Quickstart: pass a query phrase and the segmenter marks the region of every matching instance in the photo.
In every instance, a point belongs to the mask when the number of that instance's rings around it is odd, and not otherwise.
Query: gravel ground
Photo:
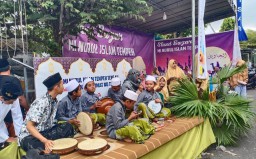
[[[242,136],[240,141],[239,141],[237,146],[228,146],[227,145],[226,150],[236,154],[236,156],[234,156],[221,150],[217,150],[215,144],[211,145],[206,151],[206,155],[203,155],[203,158],[214,159],[256,159],[256,119],[254,119],[255,124],[248,134],[248,136],[243,137]],[[254,106],[253,111],[256,112],[256,90],[248,90],[248,98],[253,100],[252,104],[253,108]]]

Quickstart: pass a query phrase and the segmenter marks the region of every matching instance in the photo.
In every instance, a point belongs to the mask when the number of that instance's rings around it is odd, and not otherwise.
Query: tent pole
[[[195,81],[196,75],[195,75],[196,73],[195,68],[196,70],[195,65],[195,59],[196,61],[195,56],[195,0],[192,0],[192,59],[193,63],[192,61],[193,65],[192,70],[193,70],[192,74],[193,76],[193,81]]]

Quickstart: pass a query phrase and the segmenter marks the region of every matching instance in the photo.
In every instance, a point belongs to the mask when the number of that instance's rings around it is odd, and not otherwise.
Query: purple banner
[[[153,66],[153,57],[154,59],[153,53],[154,47],[153,34],[147,34],[129,30],[127,30],[117,27],[113,27],[109,28],[101,25],[100,27],[104,30],[110,32],[116,36],[111,35],[101,36],[99,33],[97,36],[98,41],[93,40],[89,40],[86,34],[82,33],[76,37],[71,37],[71,39],[66,41],[63,48],[63,57],[72,57],[95,58],[104,58],[108,59],[119,58],[128,58],[133,59],[134,67],[137,66],[140,71],[145,71],[146,68],[148,73],[152,70]]]
[[[192,39],[190,38],[179,38],[181,39],[162,40],[156,41],[155,46],[156,44],[156,64],[160,72],[164,74],[167,69],[169,59],[175,59],[178,63],[178,64],[183,70],[187,65],[191,71],[192,69]],[[234,32],[232,31],[228,31],[230,32],[225,32],[221,33],[206,35],[206,50],[207,58],[206,56],[207,68],[210,74],[213,69],[213,67],[216,66],[222,67],[228,64],[229,64],[232,59],[233,46],[234,36]],[[197,44],[196,46],[196,54],[197,52]],[[197,39],[196,37],[196,41],[197,43]]]

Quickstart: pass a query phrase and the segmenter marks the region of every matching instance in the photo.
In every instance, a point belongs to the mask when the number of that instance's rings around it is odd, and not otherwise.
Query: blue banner
[[[238,33],[239,41],[247,41],[248,39],[246,34],[243,28],[242,23],[242,0],[237,0],[237,17],[238,29]]]

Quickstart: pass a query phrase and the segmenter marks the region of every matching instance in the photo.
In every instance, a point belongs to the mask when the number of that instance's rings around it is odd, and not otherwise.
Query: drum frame
[[[86,113],[89,117],[91,120],[92,125],[92,129],[91,133],[87,135],[82,132],[81,131],[79,127],[78,128],[79,131],[84,135],[89,136],[93,134],[94,126],[93,119],[91,118],[89,113],[85,112],[79,112],[82,113]]]
[[[163,107],[163,105],[164,104],[160,103],[161,107],[160,111],[156,113],[149,107],[148,106],[148,105],[146,106],[155,114],[156,114],[160,113]],[[153,101],[155,100],[151,100],[149,103],[152,101]]]
[[[77,151],[81,154],[89,156],[101,154],[102,153],[110,148],[110,146],[108,143],[107,145],[101,148],[96,149],[92,150],[84,150],[77,148]]]
[[[109,112],[106,112],[106,106],[110,105],[109,104],[105,106],[99,107],[96,108],[96,112],[99,113],[106,114]],[[115,102],[112,98],[108,97],[105,97],[101,99],[98,101],[104,102],[102,101],[108,100],[105,102],[109,102],[107,101],[112,102],[114,103],[110,106],[112,107],[115,103]],[[102,104],[104,105],[104,103]]]

